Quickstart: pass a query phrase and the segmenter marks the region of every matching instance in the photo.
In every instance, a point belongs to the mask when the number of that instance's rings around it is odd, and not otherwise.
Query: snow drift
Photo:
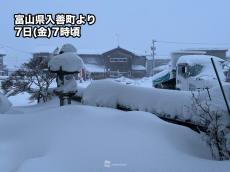
[[[1,92],[0,94],[0,113],[4,113],[8,111],[12,105],[11,102],[6,98],[8,97],[5,97]]]
[[[187,113],[187,105],[191,104],[192,93],[183,91],[161,89],[149,88],[144,88],[133,86],[124,85],[119,83],[108,80],[104,80],[102,81],[95,81],[85,89],[82,100],[84,104],[99,106],[111,107],[115,108],[119,105],[135,110],[147,111],[148,112],[160,114],[165,116],[170,115],[170,117],[180,116],[181,117],[187,119],[192,115]]]
[[[0,115],[0,171],[5,172],[64,172],[62,171],[71,172],[81,171],[85,172],[98,171],[115,171],[124,172],[131,171],[135,172],[144,171],[165,171],[185,172],[202,171],[225,172],[229,171],[230,165],[229,161],[223,162],[211,161],[208,148],[202,143],[198,134],[189,129],[164,122],[159,119],[150,113],[140,112],[124,112],[117,110],[106,108],[101,108],[78,105],[66,106],[61,108],[57,107],[50,108],[49,103],[42,106],[35,106],[18,109],[13,115]],[[126,166],[114,166],[106,167],[104,163],[108,161],[115,164],[120,162]]]

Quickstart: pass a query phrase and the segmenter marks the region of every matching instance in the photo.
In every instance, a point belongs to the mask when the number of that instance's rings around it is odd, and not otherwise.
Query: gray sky
[[[0,13],[1,18],[0,23],[0,45],[7,45],[27,52],[31,52],[38,46],[52,46],[61,45],[68,42],[73,44],[80,50],[88,49],[90,52],[97,51],[108,50],[117,47],[118,43],[116,35],[119,35],[120,46],[139,53],[143,53],[150,50],[151,39],[155,39],[161,41],[191,42],[199,42],[219,44],[220,43],[230,43],[230,15],[229,10],[230,4],[230,0],[143,0],[139,1],[127,0],[96,0],[92,1],[86,0],[82,1],[74,0],[57,0],[53,1],[41,0],[34,1],[22,0],[17,1],[13,0],[9,0],[1,2]],[[12,15],[16,13],[71,13],[75,14],[84,13],[92,13],[96,15],[97,21],[94,26],[83,26],[82,31],[82,37],[73,39],[60,38],[44,39],[31,39],[15,38],[15,33],[13,29],[14,19]],[[210,48],[214,47],[221,48],[230,48],[230,44],[226,45],[207,45],[185,44],[168,44],[160,42],[156,44],[157,48],[156,54],[161,55],[169,55],[171,51],[188,48]],[[5,61],[9,67],[20,64],[32,55],[4,47],[7,54]]]

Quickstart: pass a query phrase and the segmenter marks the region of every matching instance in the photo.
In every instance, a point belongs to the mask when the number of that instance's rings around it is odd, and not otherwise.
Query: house
[[[58,48],[54,46],[38,46],[37,48],[36,46],[36,50],[35,48],[33,52],[33,57],[41,57],[50,58],[48,59],[52,58],[53,55],[55,55],[55,52],[58,52]]]
[[[120,47],[118,47],[111,50],[105,52],[101,54],[79,54],[80,58],[81,57],[85,64],[85,70],[84,74],[86,78],[87,77],[94,79],[100,79],[109,77],[114,78],[120,77],[123,76],[133,78],[140,78],[146,76],[146,56],[141,56],[137,55],[134,53]]]
[[[4,61],[3,60],[4,56],[6,56],[6,55],[3,51],[1,52],[0,53],[0,76],[7,76],[8,74],[8,68],[7,70],[6,65],[4,65]]]

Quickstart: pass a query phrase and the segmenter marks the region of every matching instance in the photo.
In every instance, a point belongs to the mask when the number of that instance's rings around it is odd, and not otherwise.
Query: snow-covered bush
[[[48,69],[48,61],[49,59],[45,57],[34,57],[28,62],[23,64],[20,68],[10,75],[8,79],[2,82],[2,88],[4,92],[7,96],[12,96],[22,92],[27,92],[32,94],[31,99],[35,99],[39,103],[42,99],[45,103],[51,95],[51,92],[49,92],[49,88],[51,84],[55,78],[55,75],[49,72]]]
[[[204,98],[205,97],[201,94],[196,94],[192,93],[193,97],[193,109],[194,113],[198,114],[202,120],[203,124],[206,124],[207,128],[207,132],[201,132],[202,135],[207,144],[209,145],[213,158],[217,160],[229,160],[230,158],[230,118],[229,114],[211,101],[213,97],[208,96],[208,95]]]

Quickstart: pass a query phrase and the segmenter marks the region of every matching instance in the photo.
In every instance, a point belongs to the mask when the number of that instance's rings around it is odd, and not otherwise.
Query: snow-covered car
[[[181,90],[189,90],[191,91],[199,89],[208,89],[213,87],[218,86],[217,76],[216,75],[213,67],[211,62],[211,58],[213,58],[219,75],[221,80],[224,82],[225,78],[221,63],[223,62],[223,60],[219,58],[206,55],[187,55],[179,58],[177,62],[176,77],[176,88],[180,89]]]

